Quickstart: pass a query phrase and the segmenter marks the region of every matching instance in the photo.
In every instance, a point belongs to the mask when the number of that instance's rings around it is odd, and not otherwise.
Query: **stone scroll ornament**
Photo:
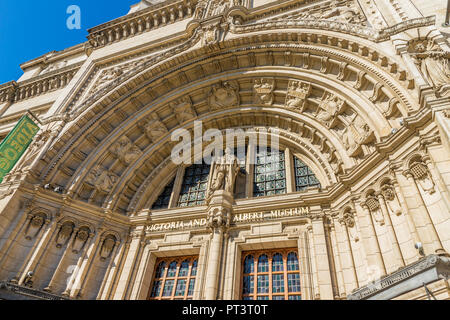
[[[270,106],[273,104],[274,100],[274,93],[273,93],[275,86],[275,80],[273,79],[256,79],[254,83],[254,103],[263,105]]]
[[[213,110],[217,110],[225,108],[234,107],[238,106],[240,102],[239,93],[239,84],[235,81],[225,81],[214,85],[211,89],[209,93],[208,101],[209,105]]]
[[[240,168],[238,160],[236,156],[234,156],[229,148],[227,148],[224,155],[214,160],[211,166],[211,176],[208,189],[207,196],[209,200],[216,191],[223,190],[231,194],[234,194],[234,189],[236,178]]]
[[[305,83],[305,82],[290,80],[289,85],[286,97],[286,105],[285,103],[286,108],[291,109],[302,113],[306,105],[306,102],[312,91],[312,87],[310,83]]]
[[[450,95],[450,63],[449,65],[450,52],[444,52],[438,45],[431,41],[426,41],[414,45],[413,51],[416,51],[412,55],[415,59],[424,77],[427,81],[429,85],[435,89],[438,96],[446,96]]]

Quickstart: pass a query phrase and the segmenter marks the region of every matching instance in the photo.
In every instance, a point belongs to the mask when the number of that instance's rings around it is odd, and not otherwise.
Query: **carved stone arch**
[[[421,162],[425,161],[422,159],[427,155],[422,151],[416,151],[407,156],[403,162],[403,167],[404,171],[408,171],[411,169],[411,165],[415,163],[416,162]]]
[[[248,40],[244,44],[248,43],[254,45],[253,41],[257,41],[255,43],[262,41],[253,35],[247,35],[237,39],[231,39],[224,42],[223,45],[224,48],[228,47],[232,47],[238,45],[242,46],[242,40]],[[367,56],[363,49],[362,53],[358,50],[349,50],[347,54],[347,52],[342,53],[342,50],[348,50],[341,47],[339,48],[341,52],[339,54],[341,58],[346,56],[350,57],[359,55],[363,58]],[[375,62],[379,63],[383,66],[390,65],[389,60],[389,55],[387,54],[382,58],[380,54],[375,55],[376,59],[372,59],[371,63],[375,63]],[[340,35],[336,34],[335,37],[331,37],[330,40],[335,40],[330,43],[337,47],[337,43],[339,43],[339,39],[348,45],[352,39],[345,39],[346,35]],[[411,98],[406,98],[408,92],[400,92],[404,89],[397,89],[397,93],[399,101],[403,101],[406,99],[413,99]],[[144,63],[145,67],[138,69],[135,74],[140,73],[145,73],[145,70],[149,68],[148,66],[152,65],[152,66],[157,64],[153,63]],[[372,68],[368,67],[369,62],[367,61],[362,69],[366,68],[368,73],[377,72],[381,72],[376,70],[376,68]],[[193,55],[196,56],[202,56],[206,55],[207,57],[210,53],[205,52],[203,48],[201,49],[197,49],[200,51]],[[109,86],[107,91],[110,95],[115,91],[115,87],[119,89],[116,84]],[[94,103],[93,99],[88,99],[83,105],[92,107]],[[278,33],[276,34],[270,34],[266,40],[266,41],[270,41],[272,37],[274,42],[277,38]],[[392,80],[387,82],[387,86],[395,88],[395,82],[396,81]],[[313,42],[310,46],[320,46],[320,42]],[[163,65],[158,67],[168,66],[171,65],[167,60]],[[292,33],[291,36],[295,36],[296,39],[300,35],[297,33]],[[107,98],[103,92],[100,98]],[[405,100],[406,105],[411,105],[411,101],[407,102]],[[397,87],[399,88],[403,85],[397,83]],[[397,71],[390,70],[392,71],[388,71],[396,74]],[[164,55],[163,59],[167,59],[167,55]],[[358,59],[352,58],[350,59],[355,61]],[[191,54],[187,54],[185,56],[192,56]],[[179,56],[176,59],[181,60]],[[321,52],[322,55],[326,52]],[[135,76],[132,78],[134,79],[137,77]],[[356,41],[354,44],[357,45]],[[385,68],[379,68],[382,69],[387,69]],[[341,39],[340,37],[345,37]],[[161,59],[163,57],[158,57]],[[131,75],[129,78],[131,79]],[[382,77],[386,79],[386,77]]]
[[[383,185],[387,184],[391,184],[395,181],[397,180],[395,179],[396,178],[389,174],[385,174],[378,178],[378,179],[374,187],[376,190],[381,191]]]

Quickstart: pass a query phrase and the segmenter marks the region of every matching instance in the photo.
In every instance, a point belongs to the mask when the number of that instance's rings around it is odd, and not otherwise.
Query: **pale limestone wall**
[[[314,26],[294,28],[291,24],[282,27],[234,25],[217,40],[220,44],[208,44],[207,24],[217,18],[206,16],[195,23],[192,17],[168,23],[155,29],[88,49],[73,47],[50,58],[52,63],[68,60],[68,66],[80,64],[68,82],[56,90],[1,104],[0,135],[8,132],[25,109],[35,109],[41,119],[52,119],[43,126],[52,134],[28,161],[29,167],[17,167],[0,186],[0,279],[26,284],[28,271],[34,271],[33,288],[76,299],[133,300],[149,298],[157,258],[190,255],[199,256],[194,299],[241,299],[242,251],[298,248],[303,299],[345,299],[353,290],[420,259],[414,243],[422,242],[427,255],[443,249],[450,253],[450,166],[448,96],[438,94],[412,59],[408,42],[415,40],[417,33],[428,34],[445,48],[445,34],[438,31],[443,14],[437,1],[422,3],[398,0],[378,2],[373,15],[373,1],[359,1],[369,23],[374,24],[383,16],[386,27],[431,14],[437,8],[437,26],[418,26],[392,35],[390,39],[375,40],[362,33],[342,32],[328,25],[318,30]],[[199,119],[224,129],[237,126],[282,128],[281,147],[287,157],[298,156],[316,173],[324,189],[295,193],[293,166],[288,160],[287,184],[288,194],[275,197],[232,199],[225,197],[218,207],[230,216],[302,207],[311,209],[304,216],[218,226],[209,222],[190,230],[148,231],[148,226],[157,223],[174,223],[188,219],[207,219],[215,207],[175,208],[184,170],[167,161],[170,151],[167,137],[150,138],[137,124],[154,115],[170,131]],[[237,81],[240,106],[216,111],[209,101],[211,87],[224,80]],[[305,110],[286,110],[287,98],[293,79],[311,84],[313,88]],[[326,94],[333,94],[346,102],[347,108],[329,123],[323,124],[316,118]],[[254,0],[254,12],[263,22],[271,19],[270,9],[279,17],[298,13],[298,8],[284,9],[282,1]],[[111,145],[125,135],[143,152],[138,160],[127,165],[111,152]],[[346,145],[344,131],[357,116],[364,120],[371,133],[353,149]],[[261,106],[255,103],[255,79],[274,78],[273,103]],[[176,187],[168,210],[152,211],[150,207],[164,187],[174,176]],[[179,121],[171,106],[183,97],[189,97],[194,116],[187,121]],[[25,73],[18,82],[31,82],[43,65],[38,59],[23,65]],[[121,178],[113,185],[87,177],[98,164],[102,174]],[[430,286],[442,300],[448,298],[448,283],[439,282]],[[120,75],[108,74],[113,68],[124,69],[131,77],[120,83]],[[399,298],[404,299],[425,299],[423,292],[419,290]],[[104,89],[96,99],[94,88],[100,84]],[[71,228],[66,237],[60,237],[65,224]],[[89,231],[86,239],[78,235],[85,227]],[[244,193],[252,195],[250,178]],[[52,192],[55,186],[61,186],[64,193]],[[72,114],[67,124],[61,115]],[[320,11],[315,3],[306,7]],[[242,46],[243,53],[233,50]]]

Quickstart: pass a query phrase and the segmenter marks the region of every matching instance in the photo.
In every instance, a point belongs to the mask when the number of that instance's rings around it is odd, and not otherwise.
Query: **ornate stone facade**
[[[24,78],[0,86],[0,136],[4,138],[23,113],[23,99],[41,121],[41,130],[24,156],[0,185],[0,299],[4,289],[42,299],[153,299],[159,257],[173,257],[176,263],[196,258],[196,283],[185,296],[197,299],[243,299],[243,258],[247,252],[282,251],[286,260],[297,254],[302,300],[361,298],[373,281],[394,279],[416,265],[421,257],[414,245],[421,242],[426,255],[450,253],[450,84],[448,32],[441,32],[440,15],[430,16],[428,7],[409,0],[386,1],[379,7],[373,0],[251,1],[170,1],[150,5],[142,2],[127,15],[89,30],[88,42],[23,64]],[[172,153],[178,140],[171,139],[180,132],[194,137],[199,121],[207,131],[241,130],[246,133],[243,156],[235,156],[232,148],[209,164],[189,166],[172,161]],[[445,281],[438,281],[431,286],[438,299],[450,299]],[[279,141],[279,150],[271,150],[253,135]],[[402,298],[425,299],[427,294],[417,289]],[[192,140],[193,158],[198,156],[196,149],[209,144]]]

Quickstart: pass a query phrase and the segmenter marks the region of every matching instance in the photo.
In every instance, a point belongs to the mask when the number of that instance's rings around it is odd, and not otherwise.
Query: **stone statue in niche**
[[[108,236],[103,242],[100,252],[100,258],[103,262],[104,261],[110,257],[115,246],[116,242],[115,238],[112,236]]]
[[[412,165],[410,169],[413,176],[416,181],[426,193],[430,194],[430,195],[435,193],[436,192],[435,188],[435,184],[426,165],[421,162],[417,162],[413,164]]]
[[[123,136],[111,147],[110,152],[112,153],[128,166],[136,161],[143,154],[139,147],[134,144],[127,136]]]
[[[170,106],[174,113],[179,123],[180,124],[185,123],[183,122],[189,121],[197,117],[196,113],[193,108],[192,102],[190,98],[191,97],[186,97],[178,101],[170,104]]]
[[[30,221],[25,233],[25,239],[29,240],[29,241],[33,239],[37,236],[38,233],[44,225],[45,221],[44,217],[40,215],[35,215],[31,217]]]
[[[445,52],[436,44],[432,41],[427,41],[416,44],[414,49],[415,53],[411,55],[415,57],[418,64],[423,75],[429,84],[431,86],[436,90],[438,94],[443,96],[450,92],[450,63],[449,65],[450,52]]]
[[[77,254],[83,249],[86,244],[87,240],[89,239],[90,233],[88,229],[85,228],[81,228],[77,233],[77,235],[76,235],[72,245],[72,252],[76,254]]]
[[[239,87],[236,81],[225,81],[214,85],[211,90],[208,98],[209,106],[214,110],[230,107],[239,106]]]
[[[274,95],[273,91],[275,87],[275,80],[273,79],[256,79],[254,83],[254,103],[259,104],[270,106],[273,104],[274,99]]]
[[[160,138],[164,135],[168,133],[168,130],[165,125],[161,122],[156,114],[152,114],[152,119],[148,121],[148,123],[144,125],[144,130],[148,138],[153,142],[159,139]]]
[[[119,177],[113,173],[103,168],[99,165],[93,168],[87,178],[86,177],[86,182],[90,184],[95,187],[97,191],[105,193],[110,193],[115,185],[119,179]]]
[[[207,196],[208,200],[215,192],[219,190],[223,190],[233,195],[234,191],[235,181],[240,168],[238,160],[233,154],[229,148],[227,148],[224,155],[214,160],[211,166],[211,172],[209,186]]]
[[[215,16],[220,15],[224,13],[227,8],[228,10],[229,4],[229,0],[218,0],[212,4],[212,7],[211,16]]]
[[[62,225],[56,239],[56,247],[58,248],[62,248],[69,240],[74,230],[74,226],[71,224],[67,223],[63,225]]]
[[[359,8],[357,4],[353,1],[344,1],[344,2],[337,0],[333,0],[330,5],[329,9],[317,16],[318,18],[323,19],[327,19],[340,22],[357,24],[365,26],[366,24],[366,19]]]
[[[355,156],[361,151],[360,148],[362,144],[366,143],[371,136],[373,132],[370,128],[361,117],[357,116],[344,130],[342,138],[344,145],[350,156]]]
[[[387,206],[391,214],[394,214],[398,216],[402,214],[402,209],[399,201],[394,188],[391,184],[384,184],[381,188],[381,192],[385,200]]]
[[[319,104],[318,108],[317,119],[324,124],[329,128],[335,127],[337,116],[342,109],[344,105],[344,101],[338,97],[331,93],[325,92]]]
[[[299,81],[290,81],[287,93],[286,100],[286,107],[300,112],[303,112],[307,99],[312,92],[312,88],[310,83],[306,83]]]

